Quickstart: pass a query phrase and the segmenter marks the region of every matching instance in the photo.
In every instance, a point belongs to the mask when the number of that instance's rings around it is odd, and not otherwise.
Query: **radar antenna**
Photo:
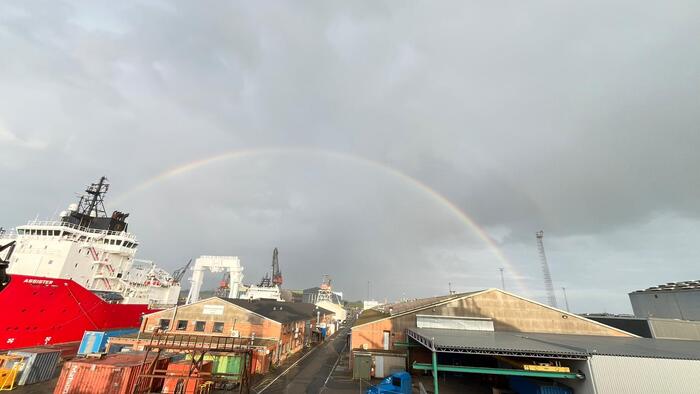
[[[81,196],[78,206],[78,213],[85,215],[86,218],[95,217],[107,217],[104,205],[104,197],[110,187],[106,177],[102,176],[97,183],[93,183],[85,189],[85,196]]]

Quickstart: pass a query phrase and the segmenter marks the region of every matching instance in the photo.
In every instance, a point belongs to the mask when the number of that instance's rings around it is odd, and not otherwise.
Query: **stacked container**
[[[202,385],[211,377],[212,365],[212,361],[203,361],[201,370],[196,369],[190,373],[192,366],[192,361],[188,360],[171,363],[168,367],[164,384],[163,383],[162,393],[174,393],[176,392],[184,394],[198,394]],[[189,379],[181,376],[186,376],[191,374]]]
[[[206,354],[203,360],[212,361],[213,364],[212,369],[213,374],[221,374],[227,376],[229,379],[234,380],[239,379],[242,372],[242,362],[244,358],[244,354],[227,354],[216,353],[212,354]],[[191,360],[191,355],[187,355],[186,359]]]
[[[101,359],[77,359],[65,363],[53,394],[78,394],[87,393],[116,394],[149,393],[154,391],[158,392],[162,387],[163,379],[155,379],[151,383],[149,378],[137,378],[141,372],[144,359],[144,352],[131,352],[108,355]],[[160,359],[156,365],[156,370],[166,370],[170,359]],[[149,355],[145,365],[152,363],[156,355]]]
[[[19,377],[17,381],[17,385],[27,385],[41,382],[49,380],[53,377],[60,358],[61,351],[57,349],[37,347],[7,352],[10,355],[20,356],[24,358],[22,365],[19,370]]]
[[[101,331],[86,331],[84,334],[78,350],[78,355],[85,355],[105,352],[109,338],[123,336],[138,332],[138,329],[122,329],[124,330]]]

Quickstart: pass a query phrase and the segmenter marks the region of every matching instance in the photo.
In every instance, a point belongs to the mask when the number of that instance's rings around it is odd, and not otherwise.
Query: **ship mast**
[[[78,207],[78,213],[84,215],[81,219],[80,226],[85,221],[89,222],[91,217],[105,217],[107,216],[104,204],[104,197],[110,187],[106,177],[102,176],[97,183],[93,183],[85,189],[86,195],[81,196]]]

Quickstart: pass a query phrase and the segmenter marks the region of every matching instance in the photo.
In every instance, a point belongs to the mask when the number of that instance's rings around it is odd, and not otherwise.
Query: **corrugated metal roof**
[[[483,354],[497,354],[516,353],[523,356],[530,354],[548,354],[557,355],[561,358],[600,355],[655,358],[700,360],[700,341],[601,336],[507,332],[494,332],[417,328],[409,328],[408,335],[429,347],[433,346],[437,351]]]
[[[524,356],[546,355],[557,356],[571,356],[569,358],[585,358],[588,354],[582,349],[572,348],[553,343],[547,343],[529,338],[529,334],[506,332],[497,332],[462,330],[427,328],[409,328],[409,336],[438,351],[447,352],[484,354],[491,354],[495,355],[509,353],[514,353]]]

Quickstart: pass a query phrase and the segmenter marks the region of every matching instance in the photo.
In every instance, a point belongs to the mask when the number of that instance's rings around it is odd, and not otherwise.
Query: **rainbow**
[[[303,147],[272,147],[270,148],[263,148],[229,151],[183,164],[165,171],[138,184],[115,198],[113,202],[117,203],[158,183],[218,162],[265,156],[285,154],[299,154],[326,157],[355,164],[361,164],[380,171],[397,179],[421,191],[446,208],[489,247],[490,251],[502,265],[507,268],[520,291],[527,293],[527,289],[514,265],[507,258],[490,235],[461,209],[446,197],[418,180],[398,170],[383,163],[360,156],[334,151]]]

